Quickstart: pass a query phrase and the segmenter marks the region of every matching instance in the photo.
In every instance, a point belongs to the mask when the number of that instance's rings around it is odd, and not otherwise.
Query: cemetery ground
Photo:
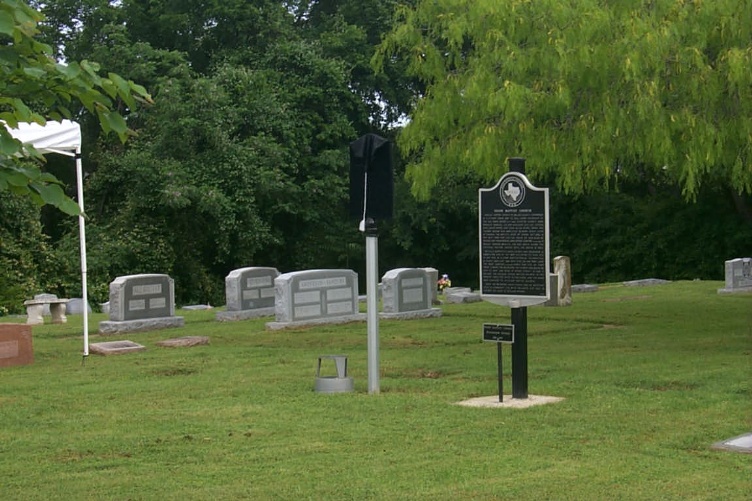
[[[391,500],[592,499],[748,499],[752,488],[752,454],[713,449],[714,443],[752,431],[752,294],[719,295],[720,282],[694,281],[647,287],[601,285],[598,293],[576,294],[571,308],[528,308],[529,394],[565,397],[562,402],[523,409],[468,408],[454,404],[472,397],[497,395],[496,346],[481,341],[482,323],[509,323],[509,308],[484,303],[444,305],[442,318],[380,322],[381,394],[367,394],[366,323],[358,323],[266,332],[263,319],[216,323],[213,311],[183,311],[185,328],[103,337],[92,332],[91,343],[128,339],[147,346],[147,351],[115,356],[90,355],[82,366],[81,317],[70,315],[68,324],[33,327],[35,364],[0,369],[0,499],[66,499],[387,499]],[[349,356],[349,375],[355,378],[355,393],[326,395],[313,392],[318,355],[342,353]],[[159,348],[157,341],[189,335],[210,337],[210,344],[186,348]],[[511,348],[504,345],[505,392],[511,392]],[[93,314],[90,326],[105,316]]]

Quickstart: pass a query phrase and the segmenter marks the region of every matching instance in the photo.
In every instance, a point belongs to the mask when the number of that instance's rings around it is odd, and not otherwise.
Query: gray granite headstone
[[[84,302],[82,298],[71,298],[66,304],[66,314],[69,315],[79,314],[83,314]],[[86,305],[88,313],[92,313],[92,309],[87,301]]]
[[[438,304],[438,285],[437,287],[438,279],[438,270],[431,267],[422,268],[429,274],[429,282],[431,285],[431,304]]]
[[[432,308],[432,291],[436,288],[435,283],[431,281],[429,272],[423,268],[399,268],[388,271],[382,278],[383,312],[380,317],[387,318],[420,318],[441,316],[441,310],[437,308]]]
[[[725,288],[718,290],[718,293],[729,293],[752,292],[752,258],[740,258],[729,260],[725,262]]]
[[[239,320],[263,316],[270,316],[275,314],[275,290],[274,281],[280,274],[276,268],[270,267],[246,267],[230,271],[225,280],[226,302],[226,311],[217,312],[216,319],[222,321]]]
[[[156,318],[169,317],[174,315],[174,281],[166,274],[142,274],[117,277],[110,285],[110,311],[109,320],[114,321],[123,321]]]
[[[275,280],[275,322],[266,323],[267,328],[278,329],[295,326],[325,323],[340,323],[365,320],[365,314],[359,313],[358,290],[358,279],[355,271],[342,269],[320,269],[291,272],[279,275]]]
[[[141,274],[117,277],[110,285],[110,298],[109,321],[100,322],[99,327],[100,333],[107,334],[177,327],[184,325],[184,319],[174,315],[175,308],[174,299],[174,280],[166,274]]]
[[[549,289],[551,292],[550,298],[544,303],[542,303],[542,306],[560,306],[558,295],[557,293],[559,280],[559,276],[555,273],[549,273],[549,280],[550,284]]]

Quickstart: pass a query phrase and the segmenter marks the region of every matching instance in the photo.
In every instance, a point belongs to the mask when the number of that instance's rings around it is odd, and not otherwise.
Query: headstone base
[[[718,294],[725,294],[748,293],[752,293],[752,287],[742,287],[738,288],[734,288],[732,289],[726,288],[718,289]]]
[[[245,310],[231,311],[218,311],[215,316],[217,321],[237,321],[261,317],[268,316],[275,316],[275,307],[270,307],[266,308],[262,308]]]
[[[288,328],[293,328],[332,324],[338,324],[356,322],[362,322],[367,320],[367,315],[363,313],[359,314],[336,317],[327,317],[308,320],[281,322],[276,321],[266,323],[266,329],[271,330],[280,330]]]
[[[423,318],[442,317],[442,310],[438,308],[430,308],[432,309],[417,310],[404,312],[394,313],[381,312],[378,316],[382,319],[394,319],[407,320]]]
[[[128,332],[134,332],[156,330],[160,329],[180,327],[184,326],[184,318],[176,316],[174,317],[165,317],[124,321],[103,321],[99,323],[99,333],[107,335]]]

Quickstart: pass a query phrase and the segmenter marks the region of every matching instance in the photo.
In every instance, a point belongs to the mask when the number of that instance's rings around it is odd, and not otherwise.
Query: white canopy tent
[[[55,153],[75,158],[77,186],[77,196],[80,212],[79,216],[80,250],[83,308],[83,316],[84,356],[89,356],[88,327],[88,306],[86,249],[83,186],[83,177],[81,155],[81,133],[79,124],[68,120],[58,121],[49,121],[43,126],[33,123],[19,123],[17,129],[8,129],[12,136],[25,144],[30,144],[41,154]]]

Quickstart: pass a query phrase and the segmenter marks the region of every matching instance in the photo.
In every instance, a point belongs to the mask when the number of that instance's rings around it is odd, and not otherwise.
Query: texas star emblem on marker
[[[500,188],[499,194],[502,201],[507,207],[516,207],[522,204],[525,199],[526,193],[525,187],[522,180],[517,177],[512,177],[504,182],[504,183]]]
[[[518,196],[519,196],[521,191],[519,187],[511,181],[507,185],[506,190],[505,188],[504,192],[506,196],[512,198],[513,201],[517,201]]]

